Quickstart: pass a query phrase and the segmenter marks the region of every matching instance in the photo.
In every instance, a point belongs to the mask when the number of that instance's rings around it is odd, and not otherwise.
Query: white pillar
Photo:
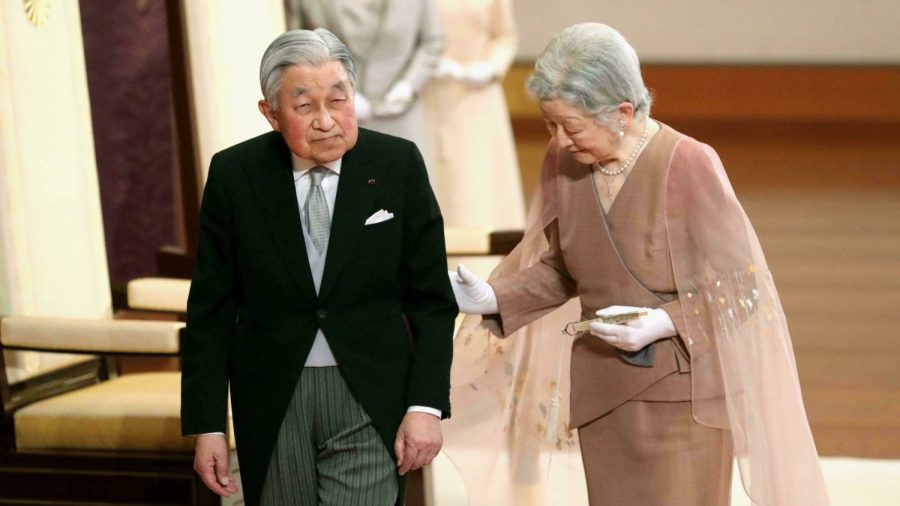
[[[184,0],[182,6],[189,75],[197,157],[198,188],[203,189],[210,160],[215,152],[270,130],[270,126],[258,111],[257,102],[262,96],[259,86],[259,65],[264,50],[275,37],[285,31],[283,0],[265,0],[250,2],[243,0]]]
[[[0,284],[0,314],[17,314],[98,318],[111,316],[111,298],[106,257],[78,3],[73,1],[52,2],[45,18],[29,21],[22,1],[0,2],[0,101]],[[49,366],[63,358],[56,354],[21,354],[9,365],[28,372]]]

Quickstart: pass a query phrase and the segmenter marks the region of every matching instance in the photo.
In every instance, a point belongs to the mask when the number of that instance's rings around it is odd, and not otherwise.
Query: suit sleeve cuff
[[[427,413],[435,416],[439,419],[443,418],[441,410],[436,409],[422,406],[414,406],[416,405],[408,407],[407,413],[414,412],[418,412]]]

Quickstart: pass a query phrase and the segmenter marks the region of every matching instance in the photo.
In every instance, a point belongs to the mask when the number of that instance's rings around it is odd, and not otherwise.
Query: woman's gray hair
[[[260,83],[263,96],[273,110],[278,110],[277,94],[281,84],[284,69],[294,65],[307,65],[320,66],[333,61],[340,62],[346,70],[351,84],[356,89],[356,67],[349,50],[333,33],[325,29],[320,28],[315,30],[291,30],[280,35],[270,44],[264,53],[260,66]]]
[[[609,116],[621,102],[630,102],[634,107],[636,116],[649,116],[652,98],[642,79],[638,57],[634,49],[619,32],[606,25],[598,23],[583,23],[568,27],[553,38],[535,64],[535,69],[526,84],[529,93],[539,101],[559,99],[608,124]]]

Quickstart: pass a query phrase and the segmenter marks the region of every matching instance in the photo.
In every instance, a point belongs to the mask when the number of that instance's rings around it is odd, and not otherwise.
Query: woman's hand
[[[467,84],[474,87],[480,87],[488,85],[497,79],[493,65],[487,61],[476,61],[465,66],[460,79]]]
[[[354,105],[355,111],[358,121],[364,121],[370,119],[373,114],[373,107],[370,101],[360,92],[355,92]]]
[[[493,288],[487,283],[461,265],[459,264],[457,272],[448,271],[448,273],[455,298],[461,312],[469,314],[493,314],[498,312],[498,306]]]
[[[662,309],[653,309],[623,306],[612,306],[595,312],[599,316],[607,316],[617,313],[643,310],[648,312],[647,316],[634,320],[622,325],[596,322],[590,324],[590,333],[616,347],[626,351],[637,351],[657,340],[678,335],[674,324],[666,311]]]
[[[381,103],[376,106],[373,111],[375,117],[389,117],[401,115],[409,108],[415,96],[415,91],[412,86],[408,81],[402,80],[395,83],[389,90],[384,97]]]
[[[434,77],[438,78],[461,79],[464,73],[462,65],[454,60],[446,57],[442,57],[436,69]]]

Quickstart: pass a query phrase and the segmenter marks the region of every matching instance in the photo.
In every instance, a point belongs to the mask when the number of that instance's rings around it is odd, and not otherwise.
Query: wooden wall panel
[[[649,65],[644,67],[645,81],[654,94],[653,117],[714,147],[722,158],[737,191],[762,188],[900,188],[900,67],[799,67],[679,66]],[[547,138],[537,105],[526,95],[524,82],[531,69],[530,65],[520,64],[513,67],[504,82],[517,141],[526,194],[530,195],[539,170],[541,157]]]

